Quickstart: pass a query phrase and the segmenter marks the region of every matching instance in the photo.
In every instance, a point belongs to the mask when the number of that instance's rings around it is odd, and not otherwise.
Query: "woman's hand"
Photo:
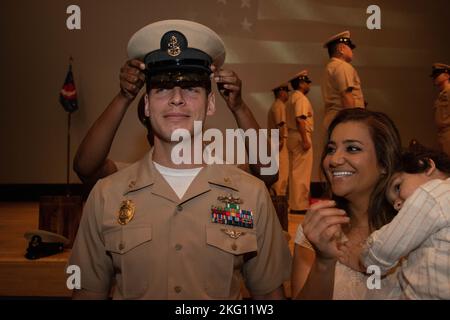
[[[331,261],[339,259],[344,254],[340,248],[342,244],[344,235],[342,234],[341,224],[346,224],[350,222],[350,220],[345,211],[335,207],[335,201],[328,200],[326,201],[321,201],[311,206],[311,207],[307,212],[302,225],[305,236],[315,249],[317,259],[324,261]]]

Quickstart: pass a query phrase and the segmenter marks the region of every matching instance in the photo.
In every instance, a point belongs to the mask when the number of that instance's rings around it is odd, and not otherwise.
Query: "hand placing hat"
[[[242,86],[242,82],[235,72],[230,70],[216,68],[216,66],[212,65],[211,70],[213,74],[214,79],[218,86],[218,90],[232,112],[236,112],[237,111],[244,106],[241,93]]]
[[[120,70],[120,91],[123,96],[130,100],[134,100],[136,96],[145,83],[145,64],[140,60],[136,59],[128,60]]]

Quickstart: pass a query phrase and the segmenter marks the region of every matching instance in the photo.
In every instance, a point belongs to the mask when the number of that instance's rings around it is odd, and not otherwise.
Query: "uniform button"
[[[177,206],[177,211],[182,211],[183,209],[184,208],[180,205]]]
[[[136,182],[135,181],[131,181],[129,184],[129,188],[133,188],[135,186]]]
[[[236,244],[232,244],[231,247],[232,250],[235,251],[237,250],[237,245]]]
[[[118,250],[123,250],[125,248],[125,244],[122,242],[121,242],[118,247],[120,249]]]
[[[225,179],[224,177],[224,182],[229,183],[230,182],[230,178],[226,177]]]
[[[180,286],[176,286],[175,285],[174,290],[176,293],[179,293],[183,290],[182,289]]]
[[[178,251],[180,251],[182,249],[182,245],[180,244],[176,244],[175,246],[175,250]]]

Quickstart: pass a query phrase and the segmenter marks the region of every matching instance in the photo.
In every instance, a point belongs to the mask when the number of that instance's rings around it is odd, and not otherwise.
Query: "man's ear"
[[[150,117],[149,99],[148,94],[145,94],[144,98],[145,102],[145,115],[146,117]]]
[[[427,159],[429,166],[429,167],[425,172],[425,173],[427,176],[431,176],[436,170],[436,166],[434,161],[430,158],[428,159]]]
[[[210,92],[208,96],[208,101],[206,113],[207,116],[213,116],[216,110],[215,101],[215,96],[214,92]]]
[[[344,48],[344,44],[343,43],[339,43],[337,48],[337,52],[338,51],[340,55],[343,55]]]

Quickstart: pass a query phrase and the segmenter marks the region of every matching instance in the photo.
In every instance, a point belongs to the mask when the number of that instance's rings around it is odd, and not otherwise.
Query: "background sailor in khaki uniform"
[[[286,114],[288,133],[287,145],[289,153],[289,206],[292,213],[299,213],[309,209],[309,195],[311,176],[313,161],[312,139],[313,125],[313,110],[310,101],[306,96],[310,89],[310,82],[306,69],[295,76],[290,82],[293,90],[287,103]]]
[[[434,105],[435,113],[435,118],[438,134],[438,142],[442,151],[446,152],[450,157],[450,83],[449,79],[450,75],[450,66],[442,63],[435,63],[432,68],[432,76],[434,84],[440,91]]]
[[[286,121],[286,107],[285,103],[288,101],[289,95],[288,83],[279,86],[273,89],[275,99],[268,113],[268,129],[279,129],[280,141],[278,181],[272,185],[271,189],[275,194],[277,196],[285,196],[287,192],[289,171],[289,156],[287,146],[287,135],[288,137]]]
[[[178,142],[171,142],[171,132],[179,128],[188,130],[193,135],[193,121],[203,121],[215,112],[215,99],[211,89],[210,64],[221,67],[225,54],[224,44],[217,34],[207,27],[193,22],[180,20],[167,20],[150,24],[139,31],[131,38],[128,49],[130,58],[139,58],[145,61],[147,90],[145,112],[150,119],[154,135],[154,148],[141,160],[98,182],[89,196],[69,263],[81,267],[81,290],[74,291],[74,298],[91,298],[106,299],[114,281],[113,299],[239,299],[242,278],[254,298],[283,298],[282,284],[290,275],[290,252],[264,183],[232,166],[222,165],[188,164],[176,165],[171,158],[172,149]],[[227,91],[227,99],[236,99],[241,87],[232,83],[232,79],[219,79]]]
[[[351,42],[349,30],[333,36],[324,43],[324,48],[327,48],[330,59],[325,70],[324,81],[322,85],[322,94],[324,102],[325,113],[323,123],[326,130],[338,112],[345,108],[356,108],[354,107],[365,108],[365,103],[361,87],[361,82],[358,74],[354,67],[350,64],[353,58],[353,50],[356,46]]]

